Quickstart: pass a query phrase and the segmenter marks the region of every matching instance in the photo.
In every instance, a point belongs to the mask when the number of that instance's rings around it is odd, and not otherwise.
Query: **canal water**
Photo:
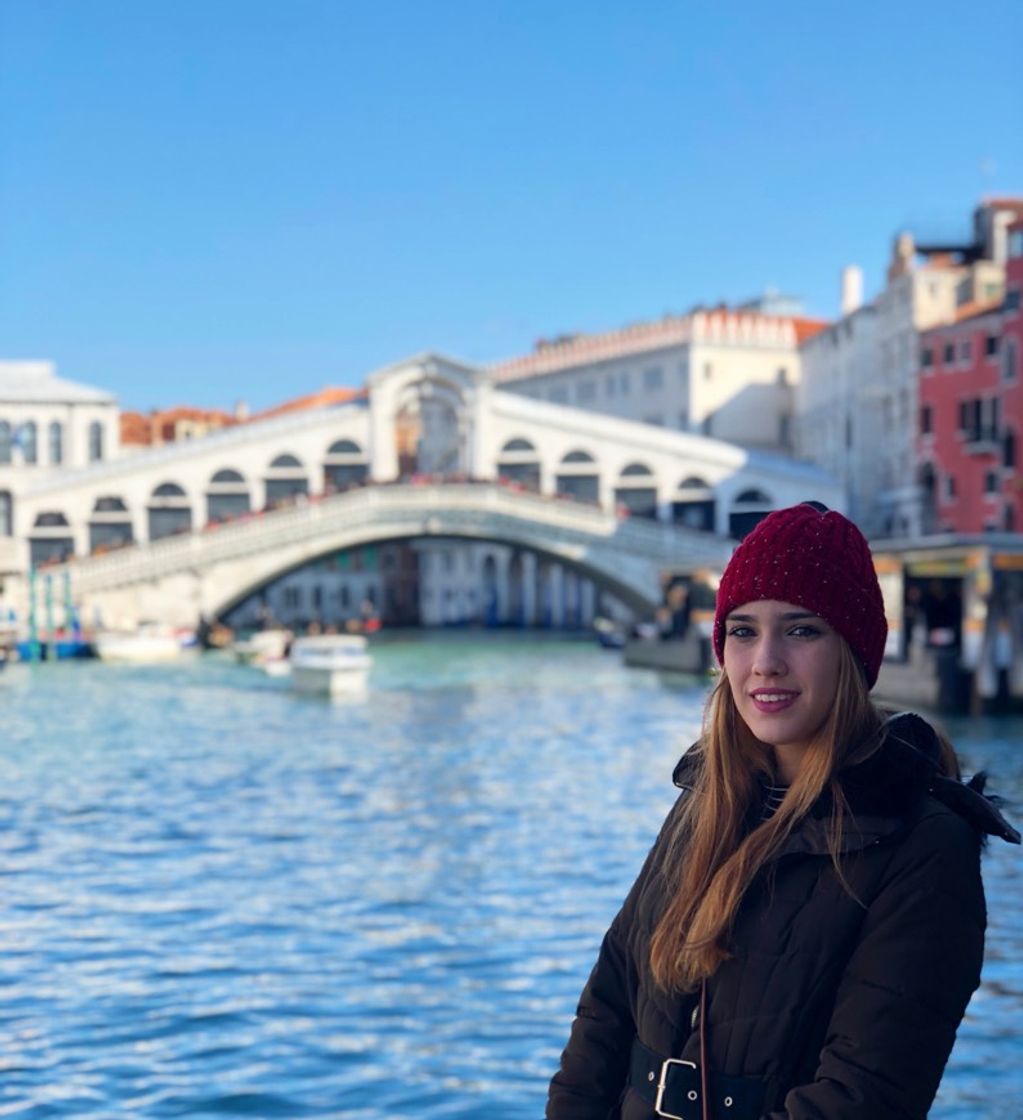
[[[617,656],[576,641],[455,636],[379,643],[367,699],[331,703],[293,696],[286,685],[212,654],[173,667],[11,666],[0,678],[4,725],[0,790],[0,1116],[21,1118],[235,1116],[534,1120],[542,1114],[546,1088],[599,942],[673,798],[670,770],[699,727],[702,688],[623,668]],[[1023,864],[1018,850],[996,841],[984,861],[991,921],[984,984],[970,1005],[933,1118],[1023,1117]],[[1006,720],[950,723],[969,768],[990,767],[1002,791],[1023,802],[1023,722]]]

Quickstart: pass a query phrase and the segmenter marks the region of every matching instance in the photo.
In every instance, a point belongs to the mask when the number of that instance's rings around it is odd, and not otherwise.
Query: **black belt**
[[[653,1106],[655,1114],[668,1120],[702,1120],[700,1069],[696,1063],[665,1057],[648,1048],[637,1039],[633,1043],[630,1067],[630,1084],[632,1089]],[[710,1115],[719,1120],[757,1120],[761,1113],[766,1086],[761,1080],[728,1076],[710,1070],[708,1078],[710,1101]]]

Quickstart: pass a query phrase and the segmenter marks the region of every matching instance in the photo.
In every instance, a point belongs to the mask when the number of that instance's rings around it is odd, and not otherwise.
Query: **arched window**
[[[49,426],[49,461],[51,465],[58,465],[62,464],[64,459],[63,438],[64,432],[62,423],[58,421],[52,421]]]
[[[34,464],[38,463],[38,429],[35,421],[28,421],[20,425],[18,435],[23,457],[25,463]]]
[[[12,461],[12,439],[11,426],[9,422],[5,420],[0,420],[0,464],[10,464]]]
[[[555,481],[556,493],[576,500],[598,505],[600,498],[599,475],[596,470],[594,457],[586,450],[574,449],[562,457]]]
[[[309,486],[304,466],[297,457],[289,453],[283,453],[276,456],[271,462],[265,479],[266,505],[267,509],[293,502],[297,496],[308,494]]]
[[[133,525],[125,502],[120,496],[100,496],[95,501],[89,524],[89,547],[92,554],[100,553],[134,543]]]
[[[713,532],[715,528],[716,514],[716,503],[713,490],[705,480],[698,476],[686,476],[680,484],[672,502],[672,519],[674,523],[696,531]]]
[[[74,542],[69,530],[68,518],[60,511],[42,511],[36,516],[29,540],[30,562],[36,567],[65,560],[74,553]]]
[[[328,449],[327,455],[359,455],[363,454],[362,448],[357,443],[350,439],[341,439],[334,442]]]
[[[233,520],[246,515],[251,511],[251,501],[248,485],[240,472],[231,468],[221,468],[212,475],[207,491],[207,523],[218,523]]]
[[[244,476],[238,471],[231,469],[220,469],[211,478],[211,485],[245,483]]]
[[[625,466],[621,472],[614,496],[616,506],[624,506],[629,512],[630,516],[657,519],[657,489],[652,472],[646,465],[635,461]]]
[[[293,455],[285,453],[274,458],[270,465],[270,469],[275,470],[302,468],[302,464],[300,460]]]
[[[88,457],[90,462],[94,462],[102,460],[104,456],[104,434],[103,425],[98,421],[94,421],[90,423],[88,430]]]
[[[505,443],[498,458],[497,471],[499,479],[512,483],[520,488],[534,492],[539,492],[541,487],[541,468],[535,447],[529,440],[522,438],[513,438]]]
[[[355,486],[363,485],[367,480],[369,468],[366,456],[359,444],[347,437],[336,441],[328,448],[324,463],[324,491],[328,493],[345,490]]]
[[[182,498],[186,497],[185,491],[180,485],[172,483],[164,483],[155,488],[153,492],[153,498]]]
[[[169,482],[158,485],[152,493],[147,511],[148,517],[148,540],[153,541],[192,530],[192,511],[185,490],[176,483]]]
[[[734,500],[729,516],[729,535],[734,538],[741,539],[753,529],[772,509],[774,505],[773,499],[760,488],[747,488],[739,493]]]

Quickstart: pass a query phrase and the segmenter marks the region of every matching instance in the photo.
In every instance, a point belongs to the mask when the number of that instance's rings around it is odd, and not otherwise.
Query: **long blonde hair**
[[[862,667],[843,639],[834,702],[826,720],[818,730],[795,779],[773,817],[746,833],[747,818],[758,795],[758,777],[773,775],[770,747],[756,739],[738,713],[727,674],[723,670],[706,707],[703,735],[697,747],[701,760],[694,786],[668,830],[660,862],[656,869],[666,901],[650,941],[650,964],[655,981],[665,990],[692,991],[729,956],[727,942],[742,898],[761,869],[779,851],[796,824],[827,790],[831,795],[831,814],[826,828],[829,853],[841,881],[845,883],[840,863],[843,827],[849,809],[837,776],[840,769],[866,759],[880,744],[884,714],[870,701]],[[940,767],[944,773],[955,768],[955,755],[945,740]]]

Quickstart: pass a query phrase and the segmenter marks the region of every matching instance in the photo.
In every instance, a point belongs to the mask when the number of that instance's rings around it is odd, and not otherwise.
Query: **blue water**
[[[365,1119],[538,1118],[579,991],[603,933],[673,798],[670,770],[699,727],[702,690],[622,668],[617,657],[581,643],[464,637],[379,644],[368,699],[334,704],[293,696],[286,684],[211,655],[172,667],[11,666],[0,679],[5,726],[0,787],[0,1117],[342,1116]],[[965,1021],[933,1117],[1023,1117],[1023,899],[1021,854],[998,841],[984,861],[991,918],[985,979]],[[950,723],[970,768],[988,765],[1004,791],[1023,800],[1023,721]]]

